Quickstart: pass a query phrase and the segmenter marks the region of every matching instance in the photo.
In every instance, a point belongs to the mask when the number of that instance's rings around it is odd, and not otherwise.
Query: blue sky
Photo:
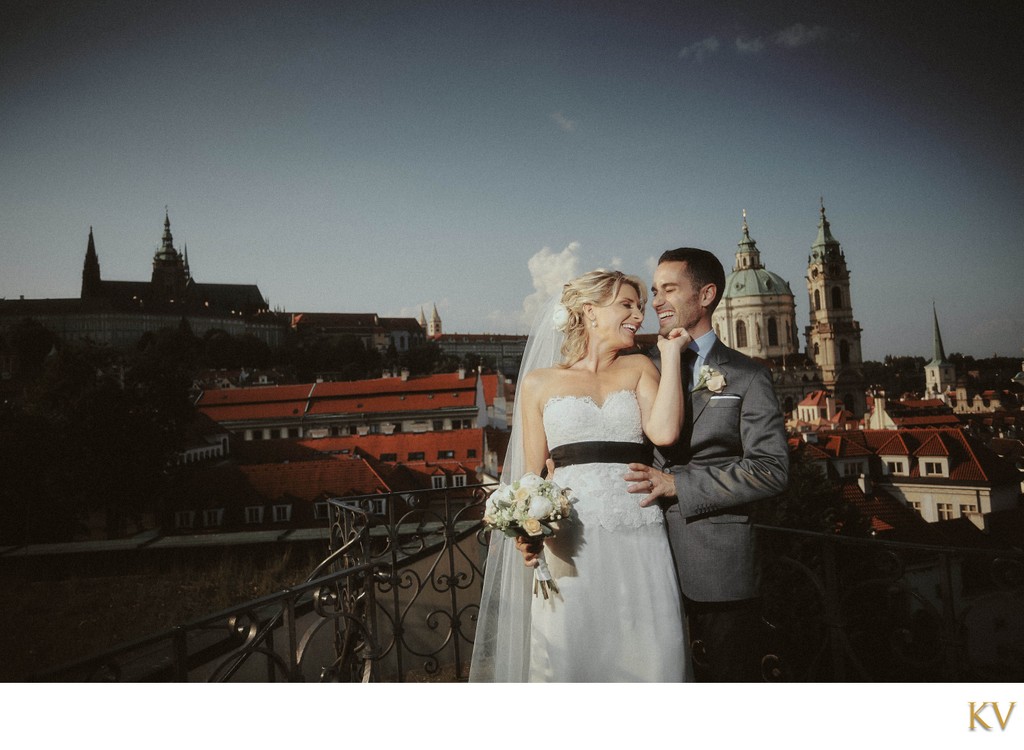
[[[176,243],[186,245],[198,281],[257,283],[273,305],[289,311],[334,311],[413,315],[436,302],[448,332],[520,332],[525,299],[574,273],[609,265],[648,277],[659,251],[682,245],[706,246],[731,268],[744,208],[766,265],[792,283],[801,329],[808,319],[804,267],[816,233],[820,197],[852,271],[852,294],[866,358],[931,353],[931,306],[937,307],[947,352],[1020,356],[1024,345],[1024,296],[1020,292],[1021,213],[1024,206],[1022,3],[1005,0],[968,10],[965,4],[908,1],[883,5],[788,1],[783,12],[763,3],[617,2],[327,2],[40,3],[38,8],[0,11],[0,297],[76,297],[89,227],[93,226],[104,279],[146,279],[168,205]]]

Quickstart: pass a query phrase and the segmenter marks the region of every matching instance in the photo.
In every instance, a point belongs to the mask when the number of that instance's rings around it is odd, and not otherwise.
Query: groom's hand
[[[641,507],[647,507],[655,503],[662,498],[671,498],[676,496],[675,482],[672,476],[649,466],[638,463],[628,464],[629,471],[623,477],[629,484],[626,490],[633,494],[645,494],[639,503]]]

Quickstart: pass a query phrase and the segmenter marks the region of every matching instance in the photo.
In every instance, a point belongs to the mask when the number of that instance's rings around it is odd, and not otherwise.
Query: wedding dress
[[[546,543],[545,558],[559,590],[548,599],[538,596],[531,600],[528,675],[530,681],[591,682],[679,682],[688,676],[687,647],[674,566],[660,508],[639,506],[640,496],[626,492],[626,463],[581,463],[557,467],[552,479],[561,486],[571,488],[578,499],[574,507],[579,517]],[[644,440],[639,405],[633,390],[614,391],[601,405],[589,397],[567,396],[553,398],[544,406],[543,421],[550,452],[560,447],[592,441],[641,444]]]

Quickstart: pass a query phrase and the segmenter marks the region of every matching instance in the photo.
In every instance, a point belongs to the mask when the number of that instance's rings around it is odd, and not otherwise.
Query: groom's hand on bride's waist
[[[671,474],[668,474],[644,464],[632,463],[627,465],[629,470],[623,477],[628,484],[627,491],[633,494],[640,494],[644,495],[639,502],[640,506],[647,507],[663,499],[675,498],[676,494],[675,482]]]

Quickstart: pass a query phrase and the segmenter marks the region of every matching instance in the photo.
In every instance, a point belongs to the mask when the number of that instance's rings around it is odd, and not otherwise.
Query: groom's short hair
[[[696,248],[685,247],[665,251],[659,259],[658,263],[671,262],[685,262],[690,276],[696,286],[702,288],[708,284],[714,284],[716,288],[716,296],[708,312],[713,312],[720,302],[725,289],[725,271],[719,259],[711,252]]]

